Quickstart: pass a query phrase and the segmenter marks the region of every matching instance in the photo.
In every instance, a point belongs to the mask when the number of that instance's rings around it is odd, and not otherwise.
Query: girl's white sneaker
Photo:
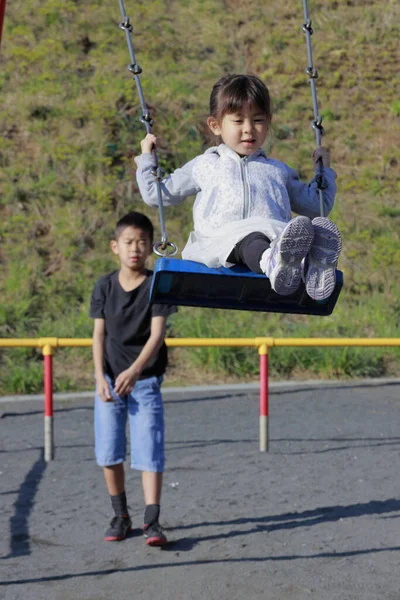
[[[311,221],[308,217],[298,216],[290,221],[279,236],[271,243],[271,249],[264,253],[260,262],[260,267],[270,280],[271,288],[279,295],[289,295],[295,292],[298,288],[300,284],[302,276],[302,270],[301,263],[310,250],[314,239],[314,229]]]
[[[314,233],[314,239],[308,256],[305,263],[305,284],[307,293],[312,299],[321,301],[330,297],[334,290],[336,282],[336,266],[341,251],[342,245],[341,235],[337,226],[331,221],[324,217],[315,217],[312,222]]]

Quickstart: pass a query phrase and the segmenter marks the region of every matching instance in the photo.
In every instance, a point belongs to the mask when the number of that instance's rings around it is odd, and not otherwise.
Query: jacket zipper
[[[240,158],[240,162],[241,174],[243,185],[244,196],[243,219],[245,219],[248,217],[249,209],[249,189],[247,181],[247,165],[248,157]]]

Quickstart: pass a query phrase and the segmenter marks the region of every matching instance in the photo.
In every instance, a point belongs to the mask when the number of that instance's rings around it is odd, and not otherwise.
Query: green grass
[[[0,337],[90,337],[92,325],[87,315],[89,295],[97,277],[116,266],[107,246],[114,222],[129,209],[143,210],[158,225],[157,212],[143,205],[132,174],[132,156],[138,153],[144,130],[139,122],[140,108],[134,83],[127,69],[129,57],[123,32],[119,28],[119,2],[28,0],[22,4],[8,4],[2,41],[0,79],[0,266]],[[176,336],[308,336],[391,337],[399,335],[400,264],[398,222],[400,139],[398,52],[400,5],[392,1],[338,0],[331,3],[309,3],[315,33],[312,39],[314,62],[319,71],[318,97],[334,168],[338,171],[338,194],[333,216],[342,230],[344,245],[340,264],[346,285],[332,317],[320,318],[183,309],[172,319],[170,334]],[[124,2],[133,22],[136,59],[143,68],[142,86],[156,124],[161,163],[168,172],[204,150],[207,145],[204,126],[210,89],[221,73],[246,71],[260,75],[270,88],[275,115],[266,147],[269,154],[290,164],[306,179],[312,176],[311,155],[315,139],[310,124],[313,117],[310,88],[305,71],[307,63],[302,7],[298,0],[280,3],[199,0],[162,2]],[[273,377],[340,377],[398,375],[400,370],[399,351],[392,349],[274,349],[270,352]],[[255,378],[258,367],[257,353],[251,349],[210,349],[172,350],[171,378],[183,378]],[[0,392],[38,391],[42,385],[41,353],[22,350],[3,350],[0,355]],[[55,359],[55,385],[57,389],[90,388],[93,383],[90,350],[58,350]],[[191,228],[191,201],[166,212],[169,237],[182,248]]]

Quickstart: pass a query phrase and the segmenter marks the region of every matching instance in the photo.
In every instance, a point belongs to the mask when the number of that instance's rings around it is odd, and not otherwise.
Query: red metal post
[[[44,354],[44,389],[45,399],[44,408],[45,416],[49,417],[53,417],[53,383],[52,360],[52,354]]]
[[[6,0],[0,0],[0,47],[1,45],[2,33],[3,29],[3,25],[5,16]]]
[[[53,348],[49,345],[45,345],[43,348],[44,364],[44,415],[45,459],[47,463],[54,458],[53,420],[53,379],[52,360]]]
[[[260,363],[260,451],[264,452],[268,450],[268,445],[269,441],[268,436],[268,393],[268,347],[264,344],[259,347]]]

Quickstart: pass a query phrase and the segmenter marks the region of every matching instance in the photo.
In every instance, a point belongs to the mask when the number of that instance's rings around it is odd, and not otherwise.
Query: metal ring
[[[140,75],[142,72],[142,68],[136,63],[128,66],[128,70],[133,74],[136,75]]]
[[[161,181],[163,178],[165,174],[165,170],[158,166],[156,167],[158,168],[153,168],[151,172],[151,174],[157,179],[155,180]]]
[[[316,120],[312,121],[311,125],[313,130],[315,131],[317,130],[322,134],[320,135],[324,135],[325,130],[321,123],[322,123],[322,118],[320,117]]]
[[[173,243],[168,241],[166,243],[161,241],[156,243],[155,243],[153,247],[153,250],[158,256],[163,257],[174,256],[177,252],[178,251],[178,247]],[[163,247],[164,245],[165,247],[162,252],[158,249]],[[172,248],[171,252],[168,248]]]
[[[311,19],[309,19],[303,24],[302,29],[304,33],[308,33],[307,32],[311,35],[313,34],[312,22]]]
[[[315,180],[317,184],[317,189],[320,190],[324,190],[328,188],[328,184],[325,177],[323,175],[319,174],[317,176],[316,174]]]
[[[153,127],[154,123],[154,121],[150,116],[148,112],[147,114],[143,115],[139,118],[139,121],[146,126],[147,123],[150,127]]]
[[[126,17],[126,18],[123,22],[119,24],[119,26],[122,30],[126,30],[130,32],[132,32],[133,31],[133,27],[131,23],[130,22],[129,17]]]
[[[308,66],[305,71],[310,78],[311,79],[316,79],[319,77],[317,68],[312,67]]]

